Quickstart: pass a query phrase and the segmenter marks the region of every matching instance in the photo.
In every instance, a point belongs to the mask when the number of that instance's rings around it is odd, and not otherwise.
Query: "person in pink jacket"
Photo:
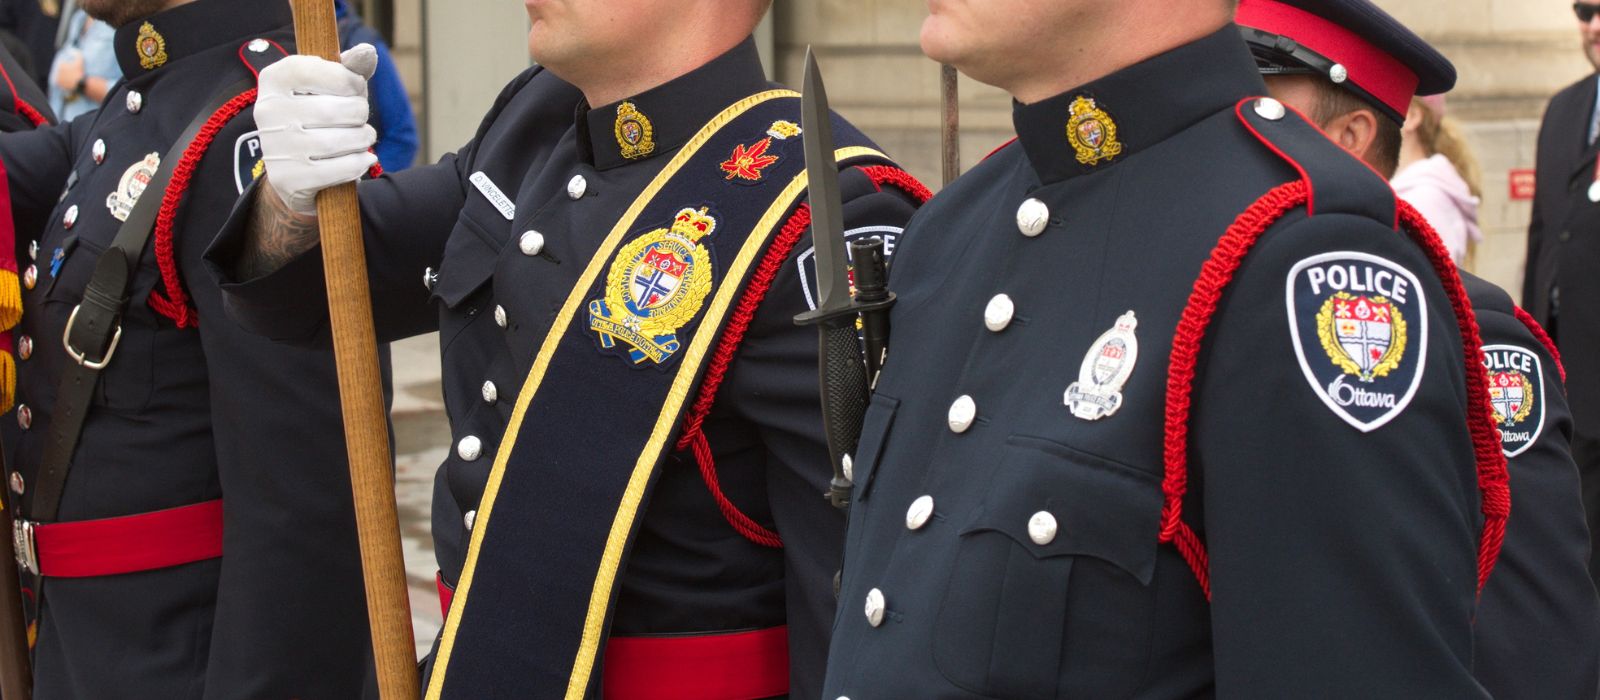
[[[1398,195],[1419,210],[1436,229],[1455,262],[1469,267],[1469,253],[1483,236],[1477,220],[1481,193],[1477,163],[1453,121],[1446,118],[1444,97],[1440,95],[1414,99],[1402,129],[1402,140],[1399,168],[1390,182]]]

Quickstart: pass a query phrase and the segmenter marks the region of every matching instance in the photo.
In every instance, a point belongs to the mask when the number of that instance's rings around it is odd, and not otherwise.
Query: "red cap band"
[[[1304,10],[1272,0],[1242,0],[1236,15],[1236,24],[1287,37],[1316,53],[1343,66],[1348,72],[1348,81],[1359,87],[1401,115],[1406,114],[1419,83],[1416,73],[1391,55],[1347,28]]]

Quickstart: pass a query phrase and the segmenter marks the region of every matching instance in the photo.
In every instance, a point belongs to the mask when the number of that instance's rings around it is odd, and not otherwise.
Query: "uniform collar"
[[[256,0],[196,0],[139,20],[134,20],[115,30],[114,49],[123,75],[130,81],[183,58],[222,45],[238,42],[291,24],[292,18],[288,3]]]
[[[1013,119],[1018,138],[1041,182],[1049,184],[1110,167],[1249,96],[1267,94],[1252,57],[1232,23],[1212,35],[1154,57],[1070,91],[1030,105],[1014,104]]]
[[[709,121],[734,102],[766,89],[768,84],[753,40],[748,39],[721,56],[686,74],[659,86],[615,103],[590,109],[585,103],[578,108],[579,143],[597,169],[603,170],[673,152],[685,143]]]

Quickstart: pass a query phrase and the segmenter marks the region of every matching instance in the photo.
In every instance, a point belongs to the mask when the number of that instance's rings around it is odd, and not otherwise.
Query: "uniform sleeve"
[[[785,260],[741,346],[721,395],[729,398],[740,416],[756,425],[768,453],[768,498],[776,529],[785,544],[787,618],[790,631],[791,681],[796,697],[814,697],[819,694],[828,638],[835,607],[834,576],[841,566],[845,524],[844,513],[832,507],[824,497],[832,475],[821,415],[816,328],[794,325],[793,316],[811,309],[816,277],[807,265],[812,245],[809,229]],[[869,229],[888,240],[896,240],[916,205],[897,190],[875,186],[859,168],[841,172],[845,228],[857,236]]]
[[[407,170],[360,183],[358,189],[375,326],[380,343],[431,331],[437,326],[437,316],[428,305],[428,290],[423,281],[423,272],[429,265],[437,265],[464,199],[462,174],[457,167],[464,157],[452,154],[435,164]],[[322,249],[318,245],[269,275],[253,280],[238,280],[233,272],[244,248],[254,189],[248,191],[226,222],[211,249],[206,254],[211,276],[220,282],[228,315],[250,331],[279,341],[303,345],[322,345],[330,342]]]
[[[228,148],[213,148],[202,163],[177,221],[181,275],[198,310],[200,339],[207,365],[211,419],[218,477],[224,499],[224,548],[207,670],[207,697],[294,698],[359,698],[369,658],[365,603],[334,363],[328,350],[288,347],[247,332],[226,317],[217,282],[204,271],[202,256],[211,232],[218,230],[237,194]],[[238,123],[216,143],[231,144],[246,127]]]
[[[93,114],[67,123],[26,131],[0,134],[0,161],[4,161],[10,188],[13,215],[18,240],[24,240],[43,230],[45,222],[59,200],[72,169],[74,148],[91,124]]]
[[[1327,214],[1274,227],[1251,252],[1229,286],[1202,345],[1191,428],[1191,508],[1187,522],[1204,524],[1201,536],[1209,547],[1216,687],[1219,697],[1483,697],[1472,676],[1472,620],[1481,519],[1473,454],[1465,411],[1465,377],[1459,331],[1441,285],[1420,253],[1395,231],[1364,218]]]
[[[1600,692],[1600,600],[1588,572],[1589,538],[1582,502],[1579,475],[1571,453],[1572,422],[1560,373],[1554,360],[1524,324],[1509,311],[1509,299],[1503,300],[1505,310],[1478,308],[1477,314],[1492,380],[1501,375],[1512,385],[1526,377],[1534,398],[1526,412],[1507,404],[1500,425],[1508,453],[1512,506],[1504,545],[1498,563],[1482,593],[1475,625],[1476,675],[1495,698],[1591,698]],[[1533,357],[1533,372],[1521,361]]]

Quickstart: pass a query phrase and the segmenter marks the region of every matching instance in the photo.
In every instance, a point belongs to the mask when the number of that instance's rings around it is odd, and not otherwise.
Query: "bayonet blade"
[[[845,308],[851,303],[847,253],[843,230],[842,207],[827,98],[821,75],[810,47],[808,47],[805,62],[801,111],[805,160],[814,248],[814,258],[818,285],[817,310],[823,312]]]

